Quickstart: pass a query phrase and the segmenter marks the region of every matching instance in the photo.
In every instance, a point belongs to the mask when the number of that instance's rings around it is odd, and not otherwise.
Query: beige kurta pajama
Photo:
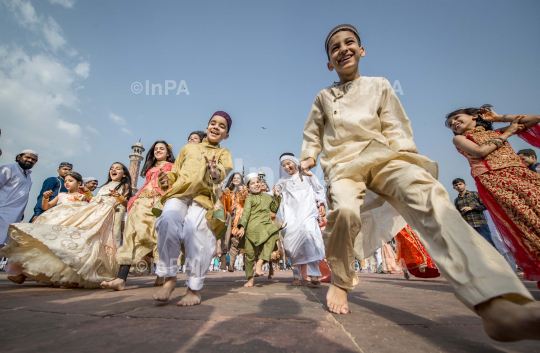
[[[517,303],[525,303],[534,299],[495,249],[464,221],[451,202],[445,188],[436,180],[438,172],[437,164],[426,157],[419,155],[414,141],[411,124],[398,98],[387,79],[378,77],[361,77],[344,85],[335,84],[319,92],[314,102],[305,126],[301,160],[311,157],[316,161],[321,154],[320,163],[325,175],[329,205],[328,222],[324,234],[327,259],[332,271],[332,284],[351,291],[358,283],[353,264],[355,260],[354,247],[356,236],[362,236],[360,210],[366,189],[370,189],[391,204],[403,217],[416,233],[444,276],[454,286],[456,296],[471,309],[477,304],[501,295]]]

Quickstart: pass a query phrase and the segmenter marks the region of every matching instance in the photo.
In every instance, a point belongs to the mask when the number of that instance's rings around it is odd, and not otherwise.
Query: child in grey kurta
[[[262,263],[270,261],[270,256],[279,238],[279,227],[273,224],[269,213],[277,213],[280,205],[281,197],[276,195],[273,199],[269,194],[261,191],[261,184],[256,173],[251,173],[245,179],[245,183],[249,189],[250,194],[246,199],[241,219],[238,223],[238,228],[237,237],[242,238],[239,247],[244,247],[246,255],[245,262],[245,271],[249,281],[244,285],[247,287],[252,287],[254,282],[254,272],[253,268],[256,254],[261,251],[255,271],[258,276],[263,276]]]

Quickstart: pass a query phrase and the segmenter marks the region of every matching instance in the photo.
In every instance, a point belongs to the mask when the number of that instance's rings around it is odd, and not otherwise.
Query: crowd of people
[[[272,189],[256,174],[233,173],[231,153],[220,144],[231,136],[232,118],[224,110],[213,113],[204,132],[194,132],[176,157],[167,141],[156,141],[148,152],[141,174],[147,180],[134,196],[128,169],[121,163],[112,163],[107,179],[94,197],[98,181],[94,178],[83,179],[68,162],[59,164],[58,176],[45,180],[30,223],[21,223],[31,185],[30,170],[38,161],[38,152],[26,149],[16,156],[16,162],[0,168],[0,243],[5,244],[0,253],[9,260],[6,269],[12,282],[22,283],[28,278],[65,287],[99,287],[123,291],[131,266],[150,257],[154,258],[157,290],[153,295],[155,301],[168,301],[176,286],[178,270],[185,270],[187,294],[178,302],[179,306],[199,305],[205,278],[210,268],[234,271],[240,257],[247,278],[244,287],[254,287],[255,279],[274,269],[274,264],[291,262],[293,285],[302,285],[305,278],[314,286],[328,279],[327,308],[335,314],[349,314],[347,294],[359,284],[358,269],[426,278],[442,276],[454,287],[456,298],[482,318],[487,335],[498,340],[540,339],[540,309],[515,272],[519,268],[528,280],[540,282],[540,182],[534,150],[523,150],[516,154],[506,139],[517,134],[535,147],[540,147],[540,115],[498,115],[490,105],[455,110],[445,117],[445,123],[454,134],[453,142],[457,149],[469,161],[478,192],[467,191],[464,179],[454,179],[453,186],[458,193],[454,203],[437,179],[438,165],[417,151],[410,122],[390,83],[385,78],[359,76],[359,60],[366,55],[357,29],[350,25],[340,25],[330,31],[325,42],[329,70],[336,71],[340,81],[318,92],[305,125],[300,157],[285,152],[279,157],[280,179]],[[325,188],[310,171],[320,162],[325,178]],[[510,123],[496,130],[492,123]]]

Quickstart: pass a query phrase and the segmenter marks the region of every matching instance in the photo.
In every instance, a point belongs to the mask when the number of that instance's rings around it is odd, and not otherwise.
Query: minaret
[[[262,170],[262,168],[258,174],[258,177],[261,182],[266,182],[265,179],[265,175]]]
[[[145,151],[142,144],[139,139],[139,142],[135,143],[132,147],[133,153],[129,155],[130,159],[129,173],[130,173],[132,181],[132,192],[134,196],[137,191],[137,185],[138,177],[140,169],[140,165],[143,159],[142,153]]]

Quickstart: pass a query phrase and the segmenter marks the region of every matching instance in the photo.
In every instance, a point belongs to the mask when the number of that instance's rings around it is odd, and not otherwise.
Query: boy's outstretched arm
[[[300,157],[300,161],[304,161],[311,157],[314,161],[313,166],[316,166],[318,157],[322,150],[322,139],[324,132],[324,126],[325,116],[320,99],[319,94],[315,99],[303,130],[303,143]]]
[[[172,171],[166,172],[167,179],[168,177],[168,181],[167,185],[162,185],[159,176],[157,181],[158,187],[164,191],[166,191],[169,187],[173,185],[178,178],[179,174],[179,172],[183,164],[185,157],[185,147],[183,147],[179,153],[175,161],[171,170]]]
[[[403,108],[399,99],[393,89],[390,83],[387,79],[383,79],[382,98],[378,112],[381,123],[381,133],[386,137],[391,148],[398,152],[403,152],[418,153],[416,145],[413,139],[412,125]]]

